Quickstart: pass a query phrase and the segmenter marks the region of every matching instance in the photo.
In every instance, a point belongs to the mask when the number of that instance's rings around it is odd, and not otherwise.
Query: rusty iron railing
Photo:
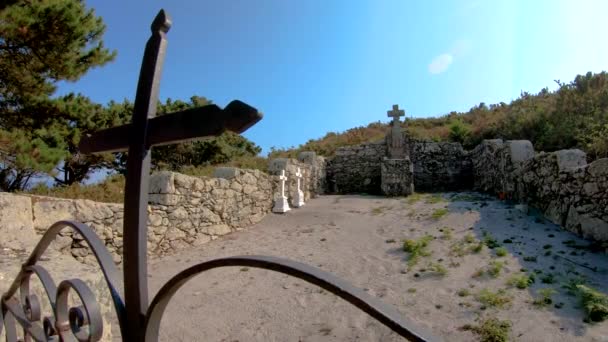
[[[213,104],[155,118],[161,72],[166,48],[166,36],[172,21],[162,9],[151,24],[152,34],[146,45],[137,90],[132,123],[100,131],[81,139],[80,148],[83,153],[92,153],[127,150],[128,156],[124,207],[123,288],[120,280],[119,271],[104,244],[91,228],[81,223],[69,221],[59,221],[48,229],[24,264],[7,292],[1,296],[0,333],[4,327],[8,341],[98,341],[102,336],[104,327],[100,308],[91,289],[80,279],[63,280],[57,286],[46,269],[36,263],[61,230],[68,227],[80,234],[89,245],[101,269],[114,305],[123,341],[158,341],[160,323],[165,309],[175,292],[191,278],[209,269],[230,266],[245,266],[270,270],[290,275],[319,286],[346,300],[405,338],[414,341],[438,340],[405,319],[391,306],[338,278],[317,268],[287,259],[267,256],[238,256],[211,260],[191,267],[179,273],[167,282],[149,303],[147,280],[147,207],[151,149],[153,145],[167,144],[203,137],[216,136],[227,130],[241,133],[260,120],[262,116],[256,109],[236,100],[223,109]],[[51,315],[43,316],[39,299],[30,289],[30,279],[33,275],[40,280],[51,305]],[[72,308],[67,300],[71,290],[81,299],[82,305]],[[19,327],[24,330],[22,334],[17,333]]]

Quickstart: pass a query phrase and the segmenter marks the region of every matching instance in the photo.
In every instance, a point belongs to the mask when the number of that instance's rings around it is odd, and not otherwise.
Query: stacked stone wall
[[[508,141],[493,140],[485,141],[472,152],[475,178],[475,190],[490,192],[515,201],[525,203],[538,209],[551,221],[571,231],[588,238],[599,241],[608,241],[608,158],[600,159],[588,164],[584,152],[576,149],[559,151],[548,153],[542,152],[535,154],[529,141]]]
[[[403,146],[409,146],[409,155],[414,166],[413,177],[415,191],[440,191],[471,188],[473,182],[471,160],[467,151],[458,143],[422,141],[410,141],[406,140]],[[379,194],[381,190],[381,165],[387,149],[386,142],[377,142],[339,148],[333,158],[328,161],[327,168],[327,177],[328,191],[335,193],[363,193]]]
[[[409,144],[411,149],[410,153],[414,168],[414,187],[416,191],[441,191],[465,189],[470,188],[473,182],[472,175],[472,167],[471,160],[467,151],[465,151],[459,143],[423,141],[413,141]]]
[[[384,141],[381,142],[362,144],[361,145],[342,147],[337,149],[334,157],[327,162],[327,188],[329,192],[336,193],[362,193],[379,194],[381,190],[381,164],[383,159],[386,154],[386,145]]]
[[[157,256],[171,253],[187,246],[198,246],[218,237],[259,222],[271,210],[274,184],[272,176],[257,170],[245,170],[235,169],[234,176],[229,179],[203,177],[193,177],[171,172],[162,172],[151,175],[148,214],[148,254]],[[123,232],[123,205],[119,204],[36,196],[23,196],[0,192],[0,211],[3,237],[0,241],[0,248],[30,251],[45,231],[54,223],[60,220],[75,220],[89,225],[105,243],[117,263],[122,262]],[[68,229],[64,229],[53,243],[53,249],[73,256],[81,262],[95,264],[94,258],[82,237]]]

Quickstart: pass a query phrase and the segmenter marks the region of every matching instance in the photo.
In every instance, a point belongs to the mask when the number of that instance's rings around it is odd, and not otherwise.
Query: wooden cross
[[[139,77],[132,119],[132,123],[100,131],[82,138],[79,147],[82,153],[109,152],[127,150],[128,154],[124,205],[123,246],[123,259],[125,306],[126,318],[132,328],[128,329],[128,336],[122,336],[125,341],[143,341],[146,312],[148,308],[147,263],[147,214],[149,179],[152,146],[175,143],[202,137],[217,136],[227,130],[241,133],[260,120],[262,116],[256,109],[238,101],[233,101],[223,110],[214,105],[191,109],[154,118],[158,100],[160,77],[166,49],[166,35],[171,25],[170,17],[161,9],[151,25],[152,34],[146,45]]]
[[[392,110],[388,111],[387,112],[387,116],[393,118],[393,123],[398,123],[399,121],[399,117],[401,116],[405,116],[405,114],[404,110],[401,110],[399,109],[397,104],[396,104],[392,106]]]

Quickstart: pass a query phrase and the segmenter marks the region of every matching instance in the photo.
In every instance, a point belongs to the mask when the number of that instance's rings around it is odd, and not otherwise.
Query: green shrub
[[[461,297],[465,297],[470,295],[470,291],[467,289],[460,289],[459,291],[458,289],[457,295]]]
[[[491,261],[488,267],[487,272],[490,276],[494,278],[498,277],[505,264],[504,262],[493,260],[495,261]]]
[[[499,247],[495,249],[496,256],[499,257],[503,257],[507,255],[508,253],[507,249],[504,247]]]
[[[448,272],[446,268],[442,265],[438,263],[430,263],[427,268],[428,271],[431,272],[439,274],[440,276],[444,276],[447,275]]]
[[[577,285],[578,292],[580,296],[582,305],[587,315],[587,319],[591,321],[598,322],[608,319],[608,296],[596,290],[584,285]]]
[[[493,249],[500,246],[497,240],[488,233],[486,232],[483,233],[484,241],[483,239],[484,243],[489,247],[487,248]]]
[[[435,194],[431,196],[430,196],[426,199],[426,203],[430,204],[434,204],[447,201],[441,195]]]
[[[413,204],[419,201],[423,198],[423,195],[419,193],[414,193],[410,195],[406,198],[407,205],[408,204]]]
[[[538,290],[537,293],[539,296],[533,302],[534,305],[540,307],[544,307],[552,304],[553,303],[552,298],[552,296],[558,292],[551,288],[544,288]]]
[[[449,213],[449,210],[446,208],[442,208],[434,210],[431,216],[433,219],[437,220]]]
[[[430,255],[428,248],[429,243],[433,240],[433,236],[429,235],[425,235],[417,240],[411,239],[404,240],[403,249],[405,252],[409,253],[408,260],[408,266],[413,267],[418,261],[421,257]]]
[[[487,289],[483,289],[476,295],[476,299],[481,303],[485,305],[490,307],[503,308],[511,303],[511,298],[505,290],[501,289],[496,292],[492,292],[491,290]]]
[[[502,321],[496,318],[488,318],[479,325],[478,326],[466,325],[461,328],[464,330],[469,330],[480,336],[480,342],[505,342],[509,341],[509,336],[511,329],[511,325],[512,325],[510,321]]]
[[[524,289],[531,285],[534,281],[534,277],[533,276],[523,275],[515,275],[508,279],[507,283],[509,286],[513,286],[519,289]]]
[[[73,184],[69,186],[49,187],[44,184],[40,184],[27,191],[27,193],[35,195],[48,196],[61,198],[78,199],[86,199],[100,202],[121,203],[124,201],[124,194],[125,178],[121,175],[113,175],[106,178],[103,182],[89,185]]]

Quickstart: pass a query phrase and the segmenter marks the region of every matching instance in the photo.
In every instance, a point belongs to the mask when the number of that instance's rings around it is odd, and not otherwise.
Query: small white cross
[[[297,168],[297,170],[295,174],[295,175],[297,178],[301,178],[302,176],[302,172],[301,174],[300,168]]]
[[[279,180],[284,181],[288,180],[287,179],[287,177],[285,175],[285,170],[281,170],[281,175],[279,176]]]
[[[388,111],[387,112],[387,116],[393,118],[393,122],[399,122],[399,117],[401,116],[405,116],[405,111],[399,109],[397,104],[396,104],[392,106],[392,110]]]

